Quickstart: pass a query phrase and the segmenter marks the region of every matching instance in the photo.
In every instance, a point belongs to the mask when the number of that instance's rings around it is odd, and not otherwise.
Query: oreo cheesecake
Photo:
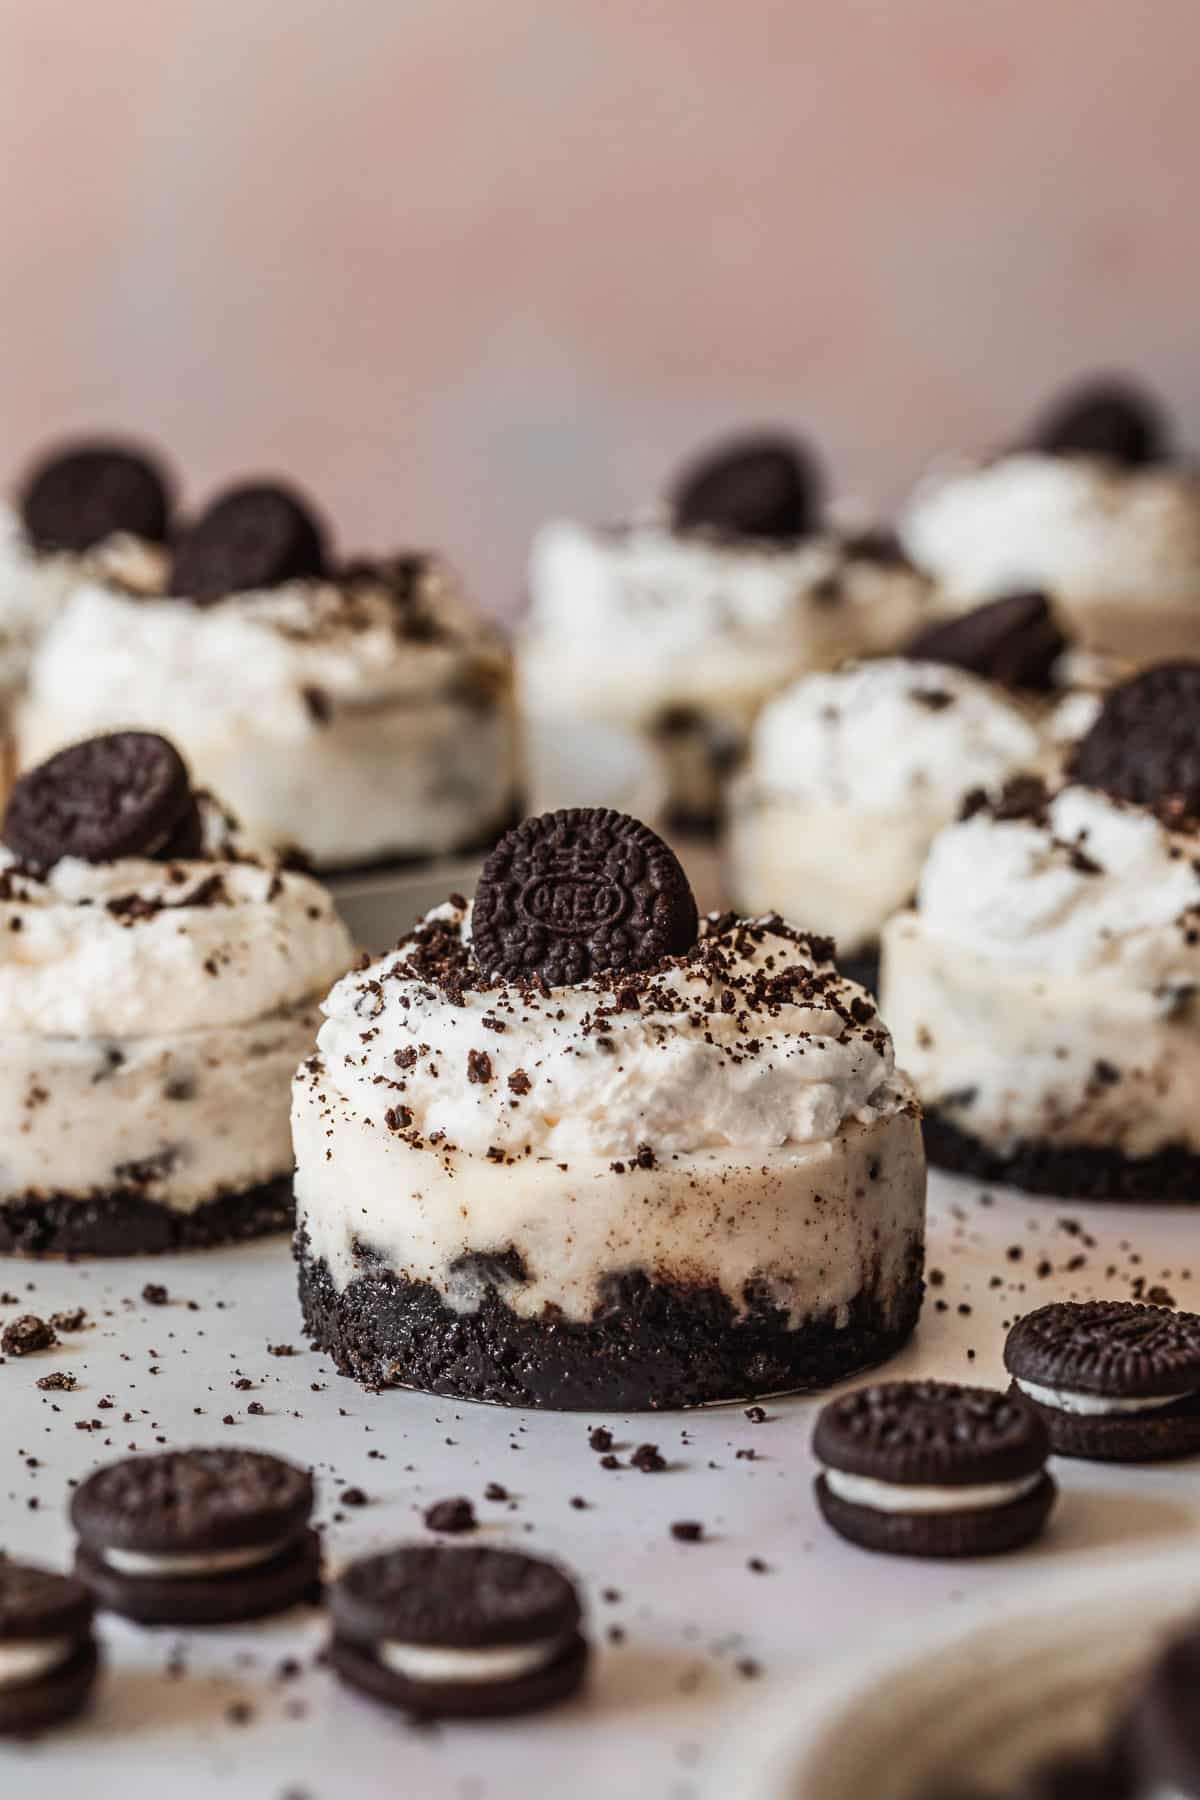
[[[341,980],[327,998],[316,1054],[298,1072],[293,1101],[300,1287],[307,1332],[343,1372],[372,1387],[399,1383],[459,1397],[552,1408],[671,1407],[826,1384],[892,1355],[912,1333],[921,1303],[925,1176],[917,1111],[873,1002],[834,970],[831,945],[773,919],[700,918],[676,857],[646,826],[605,809],[574,809],[525,821],[503,839],[486,864],[473,904],[457,895],[432,912],[387,955]]]
[[[841,537],[823,522],[819,472],[808,450],[786,438],[765,437],[731,443],[686,470],[658,512],[614,529],[561,521],[546,525],[533,544],[529,570],[529,613],[516,658],[534,808],[581,802],[621,803],[659,822],[711,831],[719,813],[724,784],[762,702],[801,671],[897,648],[931,611],[931,585],[883,534]]]
[[[910,556],[933,574],[947,595],[966,607],[1018,587],[1043,588],[1056,598],[1083,645],[1145,664],[1166,655],[1200,653],[1200,475],[1173,455],[1166,426],[1155,400],[1126,383],[1104,380],[1088,384],[1055,400],[1021,443],[989,458],[964,461],[933,470],[917,488],[902,516],[899,533]]]
[[[23,775],[13,788],[0,837],[0,1250],[124,1255],[245,1238],[288,1225],[292,1208],[287,1091],[296,1064],[312,1043],[317,998],[350,963],[353,948],[326,892],[311,879],[241,853],[227,819],[210,797],[195,791],[177,750],[153,733],[126,732],[87,740]]]
[[[753,731],[746,769],[731,789],[726,845],[728,882],[734,902],[751,915],[774,909],[836,938],[840,955],[870,986],[876,977],[880,933],[888,917],[910,902],[927,852],[938,831],[954,818],[968,790],[994,785],[1038,760],[1042,741],[1031,709],[1004,689],[962,669],[928,661],[888,658],[803,677],[765,706]]]
[[[321,522],[302,497],[276,486],[252,483],[224,492],[180,534],[155,591],[135,594],[98,580],[78,585],[35,657],[19,733],[26,764],[84,733],[132,726],[169,732],[199,778],[233,808],[249,838],[280,852],[297,852],[325,871],[427,858],[492,842],[514,812],[516,741],[510,665],[499,638],[472,615],[447,565],[429,554],[336,566]]]
[[[1036,778],[1018,778],[997,793],[972,796],[961,819],[936,837],[921,877],[915,906],[890,920],[883,934],[882,997],[900,1060],[913,1079],[925,1110],[926,1137],[933,1160],[971,1174],[1062,1196],[1200,1201],[1200,1128],[1195,1109],[1200,1053],[1195,1004],[1200,966],[1200,664],[1162,665],[1112,689],[1095,723],[1070,755],[1066,783],[1051,789]]]

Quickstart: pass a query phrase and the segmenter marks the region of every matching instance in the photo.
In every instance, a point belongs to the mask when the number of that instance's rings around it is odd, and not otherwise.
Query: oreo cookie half
[[[1067,768],[1071,778],[1119,798],[1150,807],[1169,817],[1187,818],[1200,814],[1200,662],[1177,662],[1158,664],[1112,688],[1095,721],[1073,751]]]
[[[1167,460],[1169,454],[1168,431],[1161,407],[1146,390],[1120,378],[1099,378],[1079,385],[1053,400],[1036,423],[1031,439],[1033,447],[1051,454],[1077,454],[1103,457],[1131,469]]]
[[[1045,594],[1031,591],[1003,596],[956,617],[927,626],[910,640],[903,654],[910,659],[954,666],[1011,689],[1044,692],[1053,689],[1052,670],[1069,643],[1058,624]]]
[[[1054,1302],[1019,1318],[1008,1334],[1004,1356],[1016,1390],[1042,1414],[1055,1453],[1106,1461],[1158,1460],[1200,1452],[1200,1315],[1126,1301]]]
[[[326,535],[322,523],[299,494],[280,485],[268,483],[241,484],[225,491],[183,532],[176,543],[168,583],[169,593],[196,601],[212,601],[233,593],[266,590],[290,580],[321,577],[327,569]]]
[[[476,890],[472,928],[474,955],[484,974],[514,980],[539,977],[551,987],[578,984],[600,970],[640,970],[691,948],[698,935],[698,912],[687,877],[673,851],[648,826],[611,809],[575,808],[525,820],[502,838],[486,861]]]
[[[352,1564],[332,1587],[329,1601],[334,1631],[329,1657],[342,1681],[386,1704],[423,1717],[496,1717],[539,1709],[567,1699],[581,1687],[587,1668],[588,1646],[580,1630],[581,1608],[575,1585],[564,1571],[544,1561],[508,1549],[404,1546]]]
[[[75,1568],[103,1607],[149,1624],[199,1625],[257,1618],[316,1597],[320,1584],[320,1544],[309,1524],[314,1499],[311,1473],[272,1455],[248,1450],[197,1449],[129,1458],[99,1469],[73,1493],[69,1515],[80,1539]]]
[[[819,1414],[813,1440],[814,1453],[825,1469],[816,1482],[817,1503],[827,1523],[844,1537],[866,1549],[922,1557],[958,1557],[998,1553],[1025,1545],[1040,1533],[1055,1500],[1056,1488],[1044,1469],[1050,1441],[1035,1408],[1003,1392],[928,1380],[886,1382],[855,1390],[827,1404]]]
[[[98,1671],[98,1653],[92,1630],[94,1606],[90,1592],[81,1581],[37,1567],[9,1561],[0,1554],[0,1735],[33,1733],[75,1717],[86,1705]]]
[[[168,480],[160,466],[146,454],[114,443],[99,442],[72,445],[41,460],[28,474],[19,503],[25,532],[38,551],[83,553],[116,533],[131,533],[157,543],[166,539],[170,504]]]
[[[796,540],[812,532],[817,526],[821,500],[821,479],[815,458],[800,444],[785,435],[764,434],[737,438],[702,456],[685,469],[670,494],[674,526],[681,531],[705,529],[731,536],[780,541]]]
[[[170,742],[154,732],[125,731],[91,738],[59,752],[20,777],[10,795],[0,835],[9,849],[28,867],[45,871],[67,855],[98,864],[135,856],[163,860],[200,855],[202,844],[202,823],[186,765]]]

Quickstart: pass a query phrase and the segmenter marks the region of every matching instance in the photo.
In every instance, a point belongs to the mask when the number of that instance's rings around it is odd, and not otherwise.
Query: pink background
[[[610,517],[645,495],[697,439],[744,421],[786,420],[813,432],[842,486],[890,505],[933,451],[1006,433],[1059,377],[1099,364],[1137,367],[1163,386],[1193,438],[1200,437],[1200,207],[1196,203],[1200,6],[1187,0],[399,0],[0,0],[0,226],[3,230],[0,463],[14,472],[35,443],[66,428],[119,425],[171,445],[192,494],[248,468],[290,470],[325,498],[347,543],[439,542],[462,560],[488,606],[512,609],[529,531],[551,510]]]

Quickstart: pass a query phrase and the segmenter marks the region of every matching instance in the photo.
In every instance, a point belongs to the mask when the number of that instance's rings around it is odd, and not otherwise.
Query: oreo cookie
[[[135,856],[167,861],[202,854],[203,824],[186,765],[169,740],[152,732],[124,731],[90,738],[59,752],[21,776],[12,789],[0,834],[7,847],[29,868],[45,871],[67,855],[98,864]]]
[[[706,530],[728,536],[787,542],[803,537],[817,529],[821,499],[821,479],[815,459],[802,445],[781,433],[738,437],[700,457],[683,471],[670,496],[673,524],[678,531]]]
[[[1030,441],[1034,448],[1055,455],[1090,455],[1107,459],[1130,469],[1165,461],[1169,454],[1168,433],[1165,418],[1156,400],[1142,388],[1118,378],[1100,378],[1082,384],[1055,398],[1037,421]]]
[[[1168,818],[1190,818],[1200,814],[1200,662],[1181,661],[1159,664],[1111,688],[1094,723],[1075,748],[1067,765],[1070,778],[1114,796],[1155,809]]]
[[[846,1539],[868,1550],[923,1557],[959,1557],[1000,1553],[1027,1544],[1040,1533],[1055,1501],[1056,1487],[1044,1469],[1049,1447],[1047,1430],[1033,1406],[1000,1391],[922,1379],[881,1383],[852,1391],[827,1404],[818,1415],[812,1450],[825,1469],[816,1482],[817,1503],[827,1523]]]
[[[231,594],[269,589],[291,580],[320,578],[329,566],[324,526],[300,495],[281,485],[263,482],[237,485],[223,492],[180,536],[175,544],[168,584],[169,593],[198,602],[210,602]]]
[[[116,444],[99,441],[68,446],[39,462],[27,476],[19,503],[22,524],[29,539],[38,551],[84,553],[116,533],[130,533],[156,543],[166,539],[170,509],[169,482],[160,466],[144,453]]]
[[[1194,1628],[1172,1641],[1158,1659],[1126,1719],[1121,1733],[1136,1773],[1138,1794],[1146,1796],[1200,1796],[1200,1628]]]
[[[910,640],[904,653],[909,659],[953,666],[1012,689],[1047,693],[1053,688],[1053,668],[1069,644],[1058,624],[1046,595],[1032,591],[1007,595],[953,618],[943,620],[926,627]]]
[[[94,1602],[82,1581],[40,1568],[11,1561],[0,1555],[0,1735],[32,1734],[75,1717],[86,1705],[98,1673],[98,1652],[92,1629]]]
[[[314,1499],[311,1473],[264,1452],[223,1448],[176,1451],[130,1458],[98,1469],[73,1493],[69,1514],[79,1537],[75,1570],[103,1607],[147,1624],[202,1625],[257,1618],[318,1597],[320,1586],[320,1541],[309,1525]]]
[[[1018,1320],[1008,1334],[1003,1358],[1017,1392],[1040,1412],[1056,1454],[1106,1461],[1161,1460],[1200,1452],[1200,1315],[1120,1300],[1046,1304]]]
[[[687,877],[673,851],[649,827],[612,809],[575,808],[528,819],[508,832],[487,858],[475,894],[472,936],[475,957],[484,974],[516,981],[539,978],[551,987],[578,984],[599,971],[639,970],[686,951],[697,941],[698,911]]]
[[[471,1718],[506,1716],[554,1705],[578,1692],[587,1671],[588,1645],[580,1630],[581,1610],[577,1589],[568,1575],[553,1564],[505,1548],[403,1546],[353,1563],[332,1587],[329,1600],[333,1629],[329,1660],[342,1681],[379,1701],[417,1716]]]

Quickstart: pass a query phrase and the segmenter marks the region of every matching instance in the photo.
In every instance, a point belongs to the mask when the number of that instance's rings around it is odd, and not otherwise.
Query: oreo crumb
[[[18,1357],[50,1349],[58,1343],[57,1336],[51,1324],[36,1315],[25,1314],[10,1322],[0,1336],[0,1350],[6,1355]]]
[[[704,1528],[700,1521],[680,1520],[672,1523],[670,1529],[672,1538],[681,1542],[693,1543],[702,1541],[704,1536]]]
[[[436,1532],[450,1534],[465,1533],[477,1529],[477,1521],[471,1501],[464,1497],[453,1497],[434,1503],[425,1510],[423,1517],[426,1527]]]

